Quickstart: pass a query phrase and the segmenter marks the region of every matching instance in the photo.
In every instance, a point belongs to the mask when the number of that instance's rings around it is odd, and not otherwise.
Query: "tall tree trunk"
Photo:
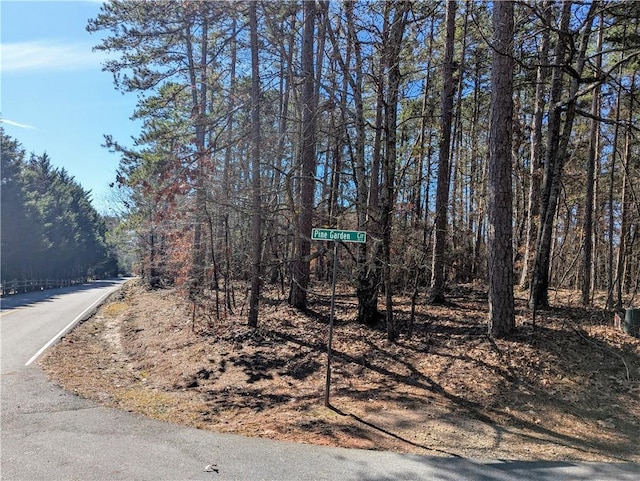
[[[289,296],[289,304],[294,307],[305,310],[307,306],[307,293],[310,277],[310,253],[315,185],[316,164],[315,153],[315,132],[317,101],[314,74],[314,43],[316,8],[315,1],[303,1],[304,22],[301,54],[302,92],[302,134],[300,154],[301,158],[301,194],[298,221],[299,231],[297,241],[296,257],[293,265],[292,280]]]
[[[600,142],[600,125],[598,121],[600,114],[600,101],[601,87],[599,86],[594,90],[592,99],[591,112],[592,117],[590,124],[589,148],[587,161],[585,203],[585,211],[583,229],[584,233],[583,246],[582,278],[581,293],[582,304],[586,306],[590,304],[590,296],[592,283],[593,243],[593,222],[594,200],[595,164],[599,160]],[[603,17],[601,14],[597,45],[596,50],[598,53],[595,60],[595,66],[597,73],[602,69],[602,56],[600,53],[602,49],[603,33]]]
[[[382,208],[382,226],[383,272],[385,290],[386,310],[386,327],[388,340],[392,341],[398,335],[393,316],[393,307],[391,273],[391,235],[393,215],[395,200],[395,186],[397,151],[397,112],[401,79],[399,63],[400,59],[400,52],[406,24],[406,15],[409,10],[410,3],[406,1],[398,2],[393,11],[387,14],[391,16],[389,31],[383,47],[384,53],[385,68],[388,78],[387,92],[385,106],[385,150],[383,174],[383,184],[381,204]],[[391,3],[387,3],[389,10]]]
[[[250,2],[249,9],[251,64],[251,142],[252,148],[251,153],[252,175],[252,236],[251,290],[249,306],[248,325],[252,327],[257,327],[258,321],[258,312],[261,278],[262,226],[260,163],[260,142],[261,138],[260,129],[260,85],[259,78],[258,45],[256,2]]]
[[[616,267],[616,277],[617,293],[615,305],[616,309],[622,309],[623,304],[622,293],[623,295],[625,276],[625,257],[627,253],[627,246],[630,242],[629,215],[629,186],[628,171],[632,162],[632,148],[631,150],[632,139],[631,126],[633,125],[635,86],[636,71],[631,77],[631,84],[629,94],[629,103],[625,134],[625,144],[622,162],[623,169],[622,176],[622,183],[620,196],[621,210],[620,237]]]
[[[353,92],[355,115],[354,123],[355,131],[355,144],[352,156],[354,175],[356,186],[356,206],[358,229],[368,231],[371,237],[370,227],[374,224],[371,220],[369,188],[366,176],[365,144],[366,140],[366,121],[364,112],[363,89],[363,64],[361,48],[355,27],[353,8],[354,2],[345,2],[345,13],[347,25],[347,32],[348,48],[353,51],[354,68],[350,69],[348,64],[343,66],[344,75],[348,78]],[[378,301],[378,286],[375,260],[372,255],[376,249],[371,247],[371,243],[363,243],[357,245],[357,264],[358,268],[356,293],[358,301],[358,322],[371,326],[376,323],[380,315],[377,307]],[[372,174],[371,185],[377,185],[377,180]]]
[[[284,18],[278,25],[268,21],[269,17],[264,15],[273,36],[280,36],[280,30],[286,30],[288,26],[290,30],[280,47],[281,53],[279,57],[279,69],[277,137],[276,149],[274,155],[273,176],[270,189],[269,197],[267,202],[271,209],[277,211],[284,197],[280,190],[283,170],[284,160],[287,156],[286,145],[288,137],[287,133],[289,126],[291,87],[294,77],[294,64],[293,59],[295,43],[296,16],[292,16],[289,26]],[[277,231],[279,218],[275,215],[269,220],[269,224],[266,228],[270,247],[270,259],[268,263],[271,267],[270,282],[275,283],[280,279],[281,288],[284,293],[284,284],[283,259],[287,257],[287,249],[279,239],[280,235]]]
[[[465,209],[464,202],[465,193],[464,184],[465,167],[463,159],[464,153],[461,147],[463,139],[463,127],[462,114],[463,92],[467,59],[467,51],[469,20],[472,15],[471,10],[471,0],[466,0],[465,5],[461,36],[462,36],[456,69],[458,73],[454,90],[454,100],[452,114],[452,127],[450,151],[450,166],[451,176],[450,183],[453,188],[449,201],[450,206],[450,217],[449,222],[452,233],[450,243],[452,252],[460,251],[465,243],[465,234],[469,223],[465,223],[464,214]],[[460,281],[467,266],[467,259],[463,258],[458,262],[454,273],[456,281]]]
[[[551,244],[551,233],[555,207],[549,207],[554,174],[558,156],[562,109],[561,103],[564,79],[563,70],[567,45],[568,32],[572,1],[565,0],[562,5],[562,11],[559,30],[553,55],[553,66],[549,99],[550,107],[548,123],[547,143],[544,166],[544,174],[540,199],[540,217],[541,225],[538,229],[538,233],[532,278],[530,289],[530,308],[544,307],[548,306],[549,263]]]
[[[489,298],[489,334],[495,337],[501,337],[510,333],[515,327],[513,286],[512,201],[512,140],[513,118],[513,47],[514,23],[512,2],[495,2],[493,9],[493,47],[491,77],[492,84],[490,124],[490,155],[488,167],[489,194],[488,209],[489,224],[488,247]]]
[[[616,264],[616,273],[615,277],[616,291],[615,309],[622,309],[623,304],[622,295],[623,289],[625,257],[629,231],[628,220],[628,189],[627,185],[628,181],[627,176],[626,169],[623,169],[622,175],[621,198],[621,213],[620,236]],[[628,160],[629,148],[629,136],[628,132],[625,139],[626,145],[626,157],[625,161]]]
[[[224,287],[225,305],[226,312],[233,313],[232,301],[231,274],[231,260],[232,256],[231,235],[229,222],[230,218],[230,204],[229,200],[231,195],[230,174],[233,151],[234,121],[235,117],[234,113],[235,109],[236,87],[237,40],[236,36],[237,32],[237,21],[235,16],[232,21],[232,33],[233,37],[230,55],[230,65],[228,107],[228,120],[225,132],[227,136],[222,175],[222,197],[221,201],[223,238],[224,240],[223,248],[224,256],[224,275],[225,283]]]
[[[546,91],[549,72],[548,60],[550,28],[545,28],[542,34],[539,50],[539,65],[537,69],[534,111],[531,124],[530,143],[530,180],[528,202],[528,212],[525,239],[525,250],[520,280],[520,289],[529,289],[530,285],[535,244],[540,220],[540,191],[542,176],[542,145],[543,137],[542,133]],[[542,6],[545,25],[549,26],[551,22],[551,4],[549,0],[545,0]]]
[[[470,175],[471,179],[470,186],[470,200],[473,206],[472,222],[471,233],[475,232],[475,239],[472,239],[473,245],[472,272],[474,278],[478,277],[481,268],[487,267],[485,261],[481,254],[481,249],[484,237],[484,229],[485,217],[483,214],[486,203],[486,180],[487,162],[471,162]],[[473,143],[472,150],[472,159],[480,159],[479,148],[479,140],[478,131],[481,131],[478,125],[482,116],[480,110],[481,70],[482,60],[477,52],[476,54],[474,88],[474,101],[473,118],[471,139]],[[487,156],[484,156],[485,161]]]
[[[614,197],[615,193],[615,183],[617,160],[619,153],[619,139],[620,135],[621,107],[623,88],[622,84],[618,84],[617,97],[615,112],[615,126],[612,144],[611,160],[609,170],[609,182],[607,206],[608,218],[608,224],[607,228],[608,236],[607,275],[607,293],[606,308],[614,308],[614,259],[615,243],[614,234],[616,226],[615,204],[616,204]],[[620,73],[622,73],[622,67],[620,67]]]
[[[551,110],[549,117],[549,140],[545,160],[545,167],[541,200],[541,225],[536,246],[535,262],[530,295],[530,308],[548,307],[549,303],[548,297],[552,236],[559,195],[562,186],[561,180],[576,112],[577,98],[580,77],[584,69],[587,47],[595,12],[599,2],[594,1],[590,6],[577,55],[575,74],[571,80],[567,101],[562,103],[564,57],[568,48],[567,41],[571,34],[569,30],[572,1],[564,1],[563,5],[557,43],[554,55],[555,65],[553,69],[550,100]],[[562,123],[562,111],[566,111],[564,123]]]
[[[192,249],[192,259],[189,290],[190,297],[195,300],[204,285],[204,277],[205,247],[203,237],[203,226],[206,216],[204,209],[206,201],[206,194],[204,188],[204,173],[206,153],[206,127],[205,123],[206,115],[207,84],[206,79],[208,43],[207,36],[208,19],[203,15],[200,50],[201,54],[199,65],[196,65],[192,34],[193,19],[190,15],[186,20],[185,31],[189,78],[190,82],[192,99],[192,109],[196,130],[195,140],[196,154],[196,164],[194,169],[196,198],[195,205],[194,231]]]
[[[455,16],[457,1],[449,0],[446,5],[446,36],[442,75],[443,81],[443,88],[441,102],[442,127],[439,146],[438,170],[436,191],[435,236],[432,263],[432,271],[430,303],[442,303],[445,299],[444,292],[446,280],[446,247],[448,240],[448,227],[447,223],[449,196],[450,170],[450,156],[451,136],[454,90],[454,82],[453,78],[454,66]]]
[[[347,11],[349,22],[349,34],[355,50],[357,68],[354,89],[356,108],[357,147],[356,152],[357,166],[356,179],[361,187],[358,192],[359,221],[368,233],[369,242],[359,245],[358,258],[358,285],[357,289],[358,305],[358,321],[372,327],[380,320],[381,315],[378,309],[378,297],[380,289],[382,266],[381,220],[382,214],[380,203],[380,179],[382,147],[384,96],[386,82],[383,74],[384,60],[380,57],[378,77],[376,83],[376,109],[374,129],[374,136],[369,176],[370,180],[368,190],[366,186],[366,173],[367,169],[365,157],[366,127],[367,122],[364,111],[363,90],[363,65],[360,42],[357,37],[352,6]]]
[[[430,155],[427,154],[427,133],[432,131],[432,115],[428,115],[428,102],[432,87],[431,70],[431,61],[433,54],[435,20],[431,19],[426,54],[427,62],[425,69],[426,71],[423,88],[420,125],[417,154],[418,158],[416,192],[414,196],[416,206],[415,215],[416,225],[423,220],[424,214],[428,209],[428,194],[423,197],[422,192],[423,186],[428,190],[428,178],[426,187],[425,184],[424,167],[425,161],[430,162]],[[423,213],[423,202],[425,203],[424,211]],[[426,220],[424,229],[423,234],[426,229]],[[423,243],[426,243],[426,239],[423,239]],[[429,141],[429,150],[431,148]]]
[[[415,149],[416,161],[416,183],[414,187],[413,201],[415,205],[413,228],[418,230],[422,222],[422,231],[420,255],[415,258],[413,268],[414,272],[413,291],[411,299],[411,311],[407,335],[412,337],[415,318],[415,307],[423,282],[426,277],[428,270],[426,261],[429,256],[428,242],[429,236],[429,223],[427,219],[428,215],[430,172],[432,146],[431,139],[433,128],[433,113],[429,107],[429,100],[432,88],[431,60],[433,52],[435,25],[435,19],[430,20],[430,29],[427,44],[427,63],[425,67],[426,73],[423,86],[420,125]],[[425,176],[425,163],[427,171]]]

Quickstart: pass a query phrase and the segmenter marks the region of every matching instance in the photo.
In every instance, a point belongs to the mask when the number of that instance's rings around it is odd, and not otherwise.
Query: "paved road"
[[[130,480],[134,481],[195,480],[218,481],[241,480],[253,481],[268,480],[288,481],[311,480],[365,480],[520,481],[525,480],[548,481],[598,480],[637,481],[640,477],[640,465],[594,463],[485,461],[456,458],[433,457],[319,447],[217,434],[158,422],[129,413],[106,409],[72,395],[50,383],[34,361],[36,353],[74,320],[86,317],[97,302],[119,285],[121,281],[102,281],[85,286],[18,296],[4,300],[0,316],[2,347],[1,438],[1,480],[70,480],[95,481]]]

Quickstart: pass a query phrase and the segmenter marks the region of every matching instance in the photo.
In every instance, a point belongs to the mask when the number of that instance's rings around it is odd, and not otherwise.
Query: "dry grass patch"
[[[533,328],[524,300],[517,300],[518,330],[510,339],[492,340],[486,336],[487,303],[484,294],[466,286],[450,296],[448,307],[419,306],[412,336],[401,335],[396,344],[387,343],[383,329],[373,330],[353,322],[357,304],[350,292],[341,292],[337,300],[331,394],[332,410],[323,407],[329,298],[321,292],[310,295],[310,311],[303,313],[288,307],[281,293],[265,291],[258,329],[249,329],[238,298],[237,315],[226,314],[220,320],[201,312],[193,325],[191,306],[184,303],[173,289],[150,291],[130,282],[123,291],[100,309],[99,313],[70,334],[41,361],[50,376],[69,390],[102,403],[169,421],[217,431],[310,443],[419,453],[512,459],[562,459],[640,462],[640,341],[612,328],[602,311],[577,308],[557,308],[539,313]],[[407,323],[410,310],[409,300],[397,297],[396,314],[399,323]]]

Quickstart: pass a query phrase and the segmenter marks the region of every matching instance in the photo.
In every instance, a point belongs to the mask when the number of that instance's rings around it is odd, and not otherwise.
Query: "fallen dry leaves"
[[[383,329],[373,330],[354,322],[356,302],[346,286],[337,298],[330,409],[324,407],[327,325],[330,298],[321,290],[310,295],[310,311],[303,313],[289,307],[280,292],[265,292],[258,329],[247,328],[242,305],[237,305],[233,315],[221,307],[219,320],[211,309],[198,311],[193,325],[192,306],[185,304],[173,289],[149,291],[132,281],[106,303],[95,316],[69,334],[40,362],[51,378],[70,391],[106,405],[137,412],[158,419],[216,431],[326,445],[483,458],[612,461],[640,461],[640,341],[615,329],[603,311],[561,306],[538,314],[534,328],[523,300],[518,300],[518,331],[507,340],[493,340],[486,336],[487,301],[480,291],[465,285],[450,293],[448,306],[418,305],[412,337],[402,334],[396,343],[387,343]],[[409,299],[398,298],[395,312],[399,322],[407,325],[410,311]],[[569,294],[553,298],[555,304],[570,305]]]

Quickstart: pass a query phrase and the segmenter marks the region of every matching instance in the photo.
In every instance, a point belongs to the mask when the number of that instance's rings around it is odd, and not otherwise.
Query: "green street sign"
[[[311,240],[335,241],[359,243],[366,243],[366,232],[362,231],[353,231],[329,229],[312,228]]]

